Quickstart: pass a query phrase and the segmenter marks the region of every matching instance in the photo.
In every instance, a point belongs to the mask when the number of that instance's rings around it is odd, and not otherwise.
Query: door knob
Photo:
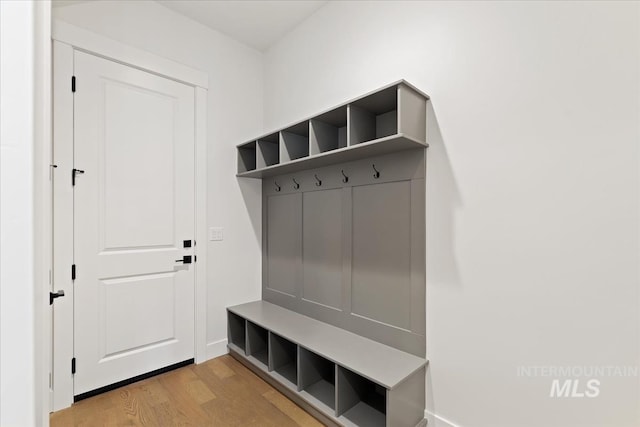
[[[50,305],[52,305],[54,299],[65,296],[65,294],[63,290],[59,290],[56,292],[50,292]]]
[[[181,259],[179,259],[174,262],[188,264],[192,263],[192,256],[190,255],[186,255]]]

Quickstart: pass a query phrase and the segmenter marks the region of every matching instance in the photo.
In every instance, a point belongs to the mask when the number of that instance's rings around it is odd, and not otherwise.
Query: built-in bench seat
[[[281,307],[261,300],[228,308],[228,346],[230,354],[282,391],[292,399],[326,423],[331,425],[360,426],[413,427],[423,422],[425,392],[424,388],[426,360],[421,358]]]

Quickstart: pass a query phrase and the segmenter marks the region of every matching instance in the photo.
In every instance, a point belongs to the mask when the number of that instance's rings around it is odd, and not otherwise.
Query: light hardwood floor
[[[283,427],[292,426],[319,427],[323,425],[276,390],[230,356],[226,355],[198,365],[191,365],[163,374],[78,402],[71,407],[51,414],[51,427],[82,426],[247,426]]]

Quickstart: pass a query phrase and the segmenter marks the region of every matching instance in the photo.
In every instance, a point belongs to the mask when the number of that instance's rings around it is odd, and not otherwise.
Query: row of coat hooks
[[[380,178],[380,172],[376,169],[375,164],[372,164],[372,168],[374,171],[373,177],[376,179]],[[322,185],[322,181],[316,173],[314,176],[316,181],[315,185],[319,187]],[[340,170],[343,177],[342,180],[343,183],[348,183],[349,177],[345,174],[344,170]],[[293,189],[299,189],[300,185],[295,178],[292,178],[293,184]],[[281,192],[281,186],[274,180],[275,189],[276,187],[276,192]]]

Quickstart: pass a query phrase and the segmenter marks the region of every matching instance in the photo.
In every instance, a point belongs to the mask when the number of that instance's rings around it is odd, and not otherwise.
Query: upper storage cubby
[[[309,124],[307,120],[305,122],[294,125],[280,132],[280,151],[282,162],[287,162],[309,156]]]
[[[279,148],[279,136],[277,132],[276,134],[267,135],[256,141],[257,145],[257,168],[260,169],[278,164],[280,159]]]
[[[339,148],[345,148],[347,145],[347,107],[344,106],[320,115],[315,118],[310,120],[310,154],[314,155],[335,150]]]
[[[238,177],[261,178],[311,169],[412,148],[424,148],[428,146],[426,139],[426,104],[430,97],[403,80],[389,85],[275,132],[238,146]]]
[[[254,141],[239,146],[237,147],[238,155],[238,173],[248,172],[256,170],[256,142]]]
[[[398,130],[398,87],[390,87],[355,101],[349,105],[350,133],[350,140],[351,146],[397,134]]]

